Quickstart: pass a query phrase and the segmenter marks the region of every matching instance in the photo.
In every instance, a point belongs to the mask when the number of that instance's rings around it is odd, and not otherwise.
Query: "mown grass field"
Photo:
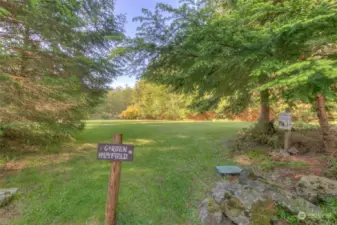
[[[111,134],[116,133],[124,133],[124,143],[135,145],[134,163],[123,163],[122,170],[118,214],[118,225],[185,225],[198,224],[196,214],[196,206],[205,196],[218,177],[215,172],[215,165],[232,163],[224,143],[226,137],[234,135],[237,130],[248,126],[248,123],[230,122],[183,122],[141,121],[88,121],[86,128],[77,138],[76,145],[63,149],[60,154],[33,156],[24,161],[25,168],[18,172],[12,172],[1,181],[0,186],[20,188],[20,193],[12,203],[16,208],[16,212],[10,220],[10,224],[45,225],[76,224],[80,225],[89,224],[103,224],[110,162],[96,161],[96,144],[100,142],[111,142]]]

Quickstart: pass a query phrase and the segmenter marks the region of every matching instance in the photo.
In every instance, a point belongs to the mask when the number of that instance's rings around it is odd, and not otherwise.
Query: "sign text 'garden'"
[[[134,146],[133,145],[115,144],[98,144],[97,159],[100,160],[119,161],[133,161]]]

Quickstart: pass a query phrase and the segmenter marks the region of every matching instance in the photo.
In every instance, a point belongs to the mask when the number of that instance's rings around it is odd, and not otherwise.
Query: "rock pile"
[[[212,189],[211,195],[202,202],[199,208],[199,213],[202,225],[259,225],[282,224],[280,221],[273,221],[276,217],[277,212],[276,205],[280,205],[289,211],[295,214],[299,214],[306,217],[321,215],[321,209],[309,201],[319,193],[336,195],[336,188],[337,182],[326,178],[322,179],[317,178],[313,179],[302,177],[297,186],[298,195],[292,193],[255,175],[251,169],[244,169],[241,173],[239,179],[233,182],[226,180],[217,183],[215,188]],[[313,181],[316,186],[311,185]]]

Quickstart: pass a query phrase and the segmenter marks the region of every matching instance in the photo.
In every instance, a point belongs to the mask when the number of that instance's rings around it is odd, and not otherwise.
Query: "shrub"
[[[140,111],[138,107],[136,106],[128,106],[127,109],[122,112],[119,117],[123,119],[136,119],[140,117]]]

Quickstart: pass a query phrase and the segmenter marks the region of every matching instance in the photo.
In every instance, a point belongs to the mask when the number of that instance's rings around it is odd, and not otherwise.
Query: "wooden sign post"
[[[285,130],[284,141],[284,150],[288,150],[290,147],[291,128],[292,126],[292,118],[291,113],[289,108],[287,108],[285,112],[280,113],[279,118],[279,128]]]
[[[113,134],[113,144],[98,144],[97,159],[100,160],[107,160],[111,161],[110,175],[109,180],[107,199],[106,209],[105,214],[105,225],[116,225],[116,216],[118,201],[118,196],[120,183],[121,163],[123,161],[133,161],[134,145],[122,145],[122,134]]]

